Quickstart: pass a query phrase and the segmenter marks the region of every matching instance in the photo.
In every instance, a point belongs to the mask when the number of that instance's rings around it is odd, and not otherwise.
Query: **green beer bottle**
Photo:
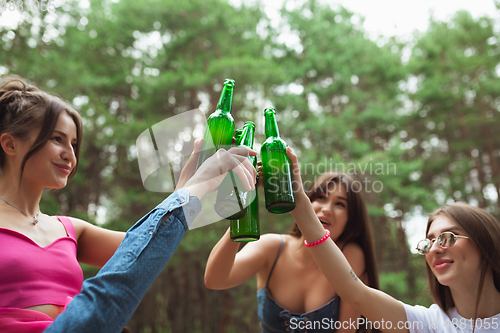
[[[245,216],[237,220],[230,220],[230,236],[233,241],[238,242],[256,241],[260,238],[259,218],[258,211],[258,202],[257,189],[247,192],[246,203],[250,201]],[[253,149],[254,135],[255,126],[253,122],[246,122],[244,126],[243,133],[239,138],[237,135],[237,144]],[[249,156],[249,160],[256,169],[257,167],[257,156]]]
[[[207,127],[205,132],[203,145],[198,160],[197,168],[207,159],[215,153],[218,149],[222,148],[229,149],[231,145],[235,128],[233,117],[231,115],[231,109],[234,85],[235,81],[231,79],[226,79],[218,102],[216,111],[211,114],[207,120]]]
[[[217,194],[216,202],[214,206],[216,212],[222,217],[231,220],[235,220],[243,218],[247,211],[247,205],[255,198],[256,191],[246,191],[238,177],[230,170],[227,175],[219,187]],[[236,130],[236,146],[244,146],[253,149],[253,143],[255,126],[253,122],[246,122],[244,126],[243,130]],[[252,161],[257,159],[253,156],[249,156],[250,162],[253,163]]]
[[[243,129],[236,129],[235,132],[235,145],[238,145],[238,142],[240,142],[240,139],[243,132]]]
[[[230,220],[230,237],[233,241],[238,242],[245,242],[258,240],[260,237],[259,216],[258,203],[258,197],[256,189],[255,192],[255,199],[251,202],[247,208],[247,211],[244,217],[238,220]],[[257,163],[255,158],[254,166],[256,167]]]
[[[291,170],[290,161],[286,152],[286,142],[280,138],[274,108],[267,108],[264,110],[265,124],[265,132],[266,140],[261,148],[262,172],[264,183],[264,188],[266,209],[270,212],[279,214],[289,212],[295,208],[295,199],[293,193],[291,178]]]

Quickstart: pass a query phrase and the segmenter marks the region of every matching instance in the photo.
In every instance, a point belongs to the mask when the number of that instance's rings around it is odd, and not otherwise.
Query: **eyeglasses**
[[[453,246],[458,238],[468,239],[469,237],[457,235],[452,232],[444,232],[440,234],[437,238],[438,243],[440,247],[445,249]],[[436,238],[432,239],[424,239],[420,241],[417,245],[416,249],[420,255],[426,255],[430,250]]]

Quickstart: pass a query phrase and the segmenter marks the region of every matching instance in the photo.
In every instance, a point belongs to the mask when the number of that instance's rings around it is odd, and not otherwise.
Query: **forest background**
[[[182,112],[198,108],[208,114],[214,111],[224,79],[229,77],[236,81],[232,113],[239,129],[246,120],[255,121],[257,149],[264,140],[262,121],[264,107],[275,106],[282,138],[298,153],[302,166],[311,166],[303,176],[305,181],[311,180],[326,168],[341,167],[363,183],[376,238],[376,250],[382,290],[407,303],[430,305],[423,259],[412,253],[415,244],[408,244],[405,226],[414,216],[425,215],[446,202],[464,201],[477,205],[500,218],[500,35],[497,22],[488,17],[473,18],[467,11],[457,12],[453,19],[445,22],[431,19],[427,31],[416,33],[411,41],[402,41],[394,37],[375,40],[368,38],[360,20],[353,19],[354,12],[310,0],[299,6],[282,8],[280,24],[275,25],[258,4],[233,6],[222,0],[68,1],[48,10],[19,9],[22,18],[16,28],[0,27],[0,75],[12,73],[29,79],[42,89],[61,96],[79,110],[84,120],[85,136],[79,172],[64,190],[47,193],[42,203],[44,213],[76,216],[112,229],[125,230],[169,194],[145,191],[140,175],[135,144],[140,133],[157,123]],[[255,280],[227,291],[211,291],[204,286],[203,275],[208,253],[227,228],[227,222],[219,222],[187,233],[174,256],[143,300],[129,324],[133,332],[258,332]],[[286,233],[293,220],[289,214],[277,217],[266,212],[261,201],[260,214],[261,232]],[[284,31],[295,38],[293,45],[285,42],[282,37]],[[98,271],[84,266],[86,278]]]

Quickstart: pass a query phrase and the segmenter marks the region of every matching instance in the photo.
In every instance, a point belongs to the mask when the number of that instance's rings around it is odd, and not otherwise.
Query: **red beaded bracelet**
[[[319,240],[313,243],[308,243],[305,239],[304,241],[304,245],[307,247],[313,247],[318,245],[322,243],[327,240],[330,236],[330,232],[327,228],[324,236]]]

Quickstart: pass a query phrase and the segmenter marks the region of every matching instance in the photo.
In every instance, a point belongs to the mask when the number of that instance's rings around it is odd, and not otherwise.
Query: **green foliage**
[[[380,281],[381,289],[392,295],[405,295],[408,291],[408,287],[405,281],[407,272],[400,272],[394,273],[392,272],[380,273]]]
[[[425,272],[425,261],[423,257],[418,255],[412,255],[409,259],[410,268],[405,271],[392,272],[388,271],[380,273],[380,289],[397,299],[408,304],[415,305],[429,306],[433,303],[428,290],[426,274],[421,274],[421,272]],[[415,286],[410,286],[408,281],[414,279]]]
[[[418,83],[416,91],[409,96],[414,100],[414,106],[408,118],[408,125],[409,140],[416,140],[419,144],[409,151],[423,158],[422,178],[426,181],[428,188],[440,192],[439,205],[449,200],[475,202],[495,215],[499,215],[500,172],[498,151],[500,146],[500,141],[495,133],[500,127],[498,114],[499,104],[497,67],[500,57],[497,35],[494,31],[494,22],[486,17],[474,19],[466,12],[458,12],[452,21],[447,23],[432,21],[429,30],[419,38],[413,50],[408,66],[414,78]],[[496,193],[497,199],[493,199],[491,195],[485,196],[484,192],[487,188]]]
[[[362,183],[376,238],[376,250],[382,290],[407,303],[428,305],[432,302],[427,292],[424,261],[410,253],[403,226],[406,217],[420,209],[427,213],[446,202],[458,200],[474,202],[499,217],[500,197],[500,139],[498,135],[500,102],[497,66],[500,61],[500,38],[492,20],[486,17],[475,19],[467,12],[458,12],[450,22],[431,21],[429,29],[406,46],[392,37],[383,42],[368,39],[362,25],[351,19],[354,14],[341,7],[336,9],[317,1],[310,0],[295,8],[284,6],[277,26],[261,9],[258,4],[234,6],[223,0],[172,1],[92,0],[89,8],[82,8],[79,1],[67,1],[53,13],[26,12],[17,28],[0,27],[0,72],[15,73],[31,80],[43,90],[62,96],[79,110],[84,120],[85,135],[78,173],[64,190],[47,192],[41,203],[42,211],[51,214],[71,215],[93,222],[101,221],[98,210],[106,209],[106,227],[124,231],[169,194],[144,191],[137,161],[135,139],[147,128],[176,114],[198,108],[207,113],[212,112],[217,102],[223,80],[228,77],[236,81],[232,113],[238,128],[248,119],[256,123],[256,151],[264,140],[262,110],[270,105],[275,108],[282,138],[299,154],[304,181],[309,182],[323,172],[333,170],[346,172]],[[204,286],[203,273],[210,250],[228,227],[228,222],[219,222],[187,233],[169,264],[143,301],[129,325],[137,332],[251,332],[258,331],[254,279],[228,291],[209,291]],[[275,216],[264,209],[264,195],[259,195],[261,232],[286,233],[293,222],[291,215]],[[412,52],[409,62],[402,62],[404,48]],[[84,267],[86,278],[96,273],[96,269]],[[282,34],[285,30],[292,39],[285,42]],[[182,154],[191,154],[188,146]]]

